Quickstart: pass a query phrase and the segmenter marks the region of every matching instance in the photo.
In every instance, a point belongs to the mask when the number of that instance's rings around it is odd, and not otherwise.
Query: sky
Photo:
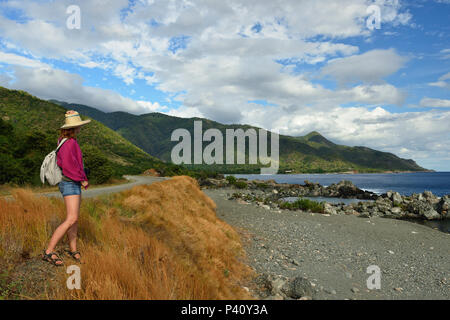
[[[0,86],[23,90],[43,99],[53,99],[92,106],[105,112],[124,111],[137,115],[158,112],[180,117],[204,117],[223,123],[249,124],[293,136],[300,136],[315,130],[334,142],[351,146],[365,146],[414,160],[424,168],[450,172],[450,0],[327,0],[226,0],[109,0],[11,1],[0,0]],[[71,8],[71,4],[79,7],[79,17]]]

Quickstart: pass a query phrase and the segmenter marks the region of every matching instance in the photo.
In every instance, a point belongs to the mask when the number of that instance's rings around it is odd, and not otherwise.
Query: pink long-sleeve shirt
[[[62,170],[63,175],[75,181],[86,181],[88,180],[84,171],[83,160],[82,153],[78,143],[75,138],[68,138],[60,148],[57,153],[57,164]],[[57,146],[62,139],[59,137]]]

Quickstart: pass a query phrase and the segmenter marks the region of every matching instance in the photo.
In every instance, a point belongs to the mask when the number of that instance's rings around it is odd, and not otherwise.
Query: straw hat
[[[73,128],[84,125],[90,122],[91,121],[90,119],[82,121],[80,117],[78,112],[73,110],[70,110],[65,113],[65,124],[60,128],[63,129]]]

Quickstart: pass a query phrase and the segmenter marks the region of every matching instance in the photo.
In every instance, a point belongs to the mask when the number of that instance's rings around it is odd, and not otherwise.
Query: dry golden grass
[[[82,290],[68,290],[65,283],[67,275],[64,268],[58,269],[60,279],[45,296],[51,299],[246,299],[251,298],[242,286],[251,274],[250,269],[242,262],[243,252],[238,234],[228,225],[215,216],[215,203],[202,192],[193,178],[183,176],[150,185],[141,185],[120,193],[93,199],[83,199],[79,224],[79,247],[85,263],[81,265]],[[34,196],[30,190],[17,189],[12,192],[15,200],[10,202],[0,199],[0,261],[9,265],[23,261],[24,257],[36,257],[41,253],[56,226],[65,218],[63,200]],[[65,259],[66,265],[73,264],[70,260]]]

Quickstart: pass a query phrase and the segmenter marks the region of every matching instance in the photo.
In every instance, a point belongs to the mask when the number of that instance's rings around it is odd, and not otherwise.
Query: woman
[[[81,150],[76,139],[76,135],[80,132],[82,126],[90,122],[90,120],[82,121],[78,113],[73,110],[68,110],[65,115],[65,124],[60,128],[61,132],[58,141],[58,145],[62,138],[68,138],[60,148],[57,153],[57,164],[62,170],[62,180],[59,184],[59,189],[64,199],[67,215],[65,220],[54,232],[47,248],[43,253],[43,260],[47,261],[57,266],[63,266],[63,261],[54,251],[57,244],[67,232],[70,250],[65,250],[75,261],[80,262],[81,255],[77,250],[77,223],[79,215],[81,200],[81,186],[87,189],[89,185],[84,169],[82,154]]]

